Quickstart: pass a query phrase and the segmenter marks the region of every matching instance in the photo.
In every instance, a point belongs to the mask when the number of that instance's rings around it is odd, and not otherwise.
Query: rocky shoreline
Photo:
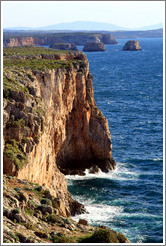
[[[97,242],[124,243],[128,243],[129,241],[125,236],[107,227],[93,227],[85,220],[74,221],[71,217],[67,218],[62,216],[61,209],[59,206],[58,200],[53,196],[52,196],[47,188],[36,183],[30,182],[25,179],[22,180],[8,175],[4,175],[3,184],[3,208],[4,206],[3,215],[3,242],[11,244],[14,243],[80,243]]]
[[[80,242],[84,231],[89,242],[95,242],[99,229],[99,234],[108,234],[108,240],[119,242],[123,241],[128,242],[127,239],[108,228],[95,228],[89,225],[84,221],[78,223],[71,221],[71,216],[81,213],[87,212],[83,205],[73,200],[67,188],[67,184],[65,174],[76,175],[74,174],[84,175],[87,168],[93,173],[98,172],[99,168],[104,172],[115,169],[116,165],[111,152],[112,147],[110,134],[107,120],[102,113],[97,107],[93,95],[93,87],[92,76],[89,71],[89,64],[86,56],[82,52],[62,51],[61,52],[50,49],[38,47],[15,47],[15,48],[4,48],[4,84],[3,91],[4,95],[3,108],[3,143],[4,153],[3,157],[4,187],[4,240],[12,242],[31,242],[31,237],[33,237],[33,242],[61,242],[65,240],[72,242]],[[62,233],[61,227],[65,227],[69,233],[75,231],[74,240],[70,237],[66,239],[65,233]],[[50,234],[46,233],[49,227]],[[61,234],[65,239],[59,238]],[[22,229],[22,235],[19,234]]]

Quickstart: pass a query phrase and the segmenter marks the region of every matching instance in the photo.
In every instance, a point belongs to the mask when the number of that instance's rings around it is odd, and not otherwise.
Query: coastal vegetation
[[[26,179],[22,180],[16,178],[5,174],[3,182],[4,186],[3,192],[4,198],[4,243],[123,243],[128,242],[126,237],[120,233],[112,230],[107,227],[94,227],[86,223],[86,225],[82,224],[81,219],[78,223],[70,218],[63,217],[59,212],[59,208],[52,202],[55,198],[52,196],[48,196],[48,191],[45,186],[41,186],[36,183],[30,182]]]

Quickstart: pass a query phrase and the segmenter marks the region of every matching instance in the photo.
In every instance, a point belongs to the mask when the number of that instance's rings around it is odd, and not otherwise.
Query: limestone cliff
[[[93,94],[93,88],[92,75],[90,74],[88,61],[85,55],[80,52],[70,52],[59,54],[55,51],[48,49],[31,47],[9,48],[4,49],[4,101],[3,122],[4,160],[3,167],[4,173],[16,176],[21,179],[26,179],[30,181],[38,183],[49,188],[52,194],[59,199],[59,210],[63,216],[67,216],[85,211],[83,207],[72,199],[67,189],[67,183],[64,174],[82,174],[86,168],[92,168],[96,171],[98,167],[105,171],[115,168],[115,163],[111,154],[111,139],[107,120],[96,106]]]
[[[23,46],[25,45],[29,46],[34,45],[50,45],[56,43],[68,43],[78,45],[84,45],[88,42],[102,42],[105,44],[117,44],[117,42],[111,33],[106,34],[102,33],[96,33],[92,32],[92,33],[81,32],[75,33],[77,32],[71,33],[54,33],[46,32],[38,33],[40,32],[35,32],[27,33],[29,32],[17,33],[18,32],[10,33],[5,33],[4,31],[4,37],[3,43],[5,47]]]

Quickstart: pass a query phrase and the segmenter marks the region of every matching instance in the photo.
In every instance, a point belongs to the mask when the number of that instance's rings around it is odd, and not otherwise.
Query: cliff
[[[25,45],[29,46],[36,45],[50,45],[56,43],[68,43],[78,45],[85,45],[85,43],[90,42],[102,42],[105,44],[117,44],[117,42],[113,36],[109,33],[110,34],[94,33],[86,33],[81,32],[77,33],[76,32],[72,33],[62,33],[38,32],[34,32],[30,33],[26,32],[21,33],[23,32],[17,34],[17,32],[12,33],[4,32],[4,38],[3,43],[5,47],[23,46]]]
[[[3,136],[4,158],[3,169],[5,174],[9,174],[20,179],[27,179],[28,181],[35,182],[49,189],[51,194],[58,199],[58,208],[61,215],[68,216],[78,213],[85,212],[84,207],[80,204],[72,199],[67,189],[67,184],[64,174],[79,174],[83,175],[86,168],[96,171],[100,168],[101,170],[106,172],[111,169],[114,169],[116,165],[112,157],[111,151],[112,145],[107,120],[97,107],[93,95],[93,87],[92,76],[89,71],[89,66],[87,58],[83,53],[66,51],[59,53],[51,49],[35,47],[4,48],[4,87]]]

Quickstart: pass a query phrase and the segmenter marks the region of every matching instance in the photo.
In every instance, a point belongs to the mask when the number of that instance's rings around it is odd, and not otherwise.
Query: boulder
[[[141,51],[142,50],[140,46],[139,45],[139,41],[135,40],[130,40],[124,45],[123,50],[126,51]]]
[[[105,47],[104,43],[100,42],[89,42],[85,44],[83,48],[83,51],[90,52],[101,51],[105,51],[106,50]]]
[[[87,226],[89,225],[88,221],[84,219],[79,219],[78,225],[79,224],[81,224]]]

